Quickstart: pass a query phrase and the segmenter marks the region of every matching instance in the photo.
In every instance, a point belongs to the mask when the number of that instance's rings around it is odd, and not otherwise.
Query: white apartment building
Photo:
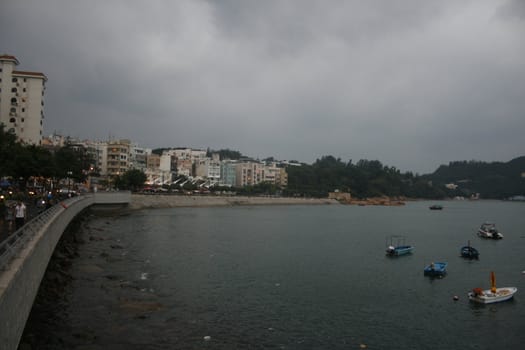
[[[39,72],[21,71],[15,69],[19,62],[15,56],[7,55],[0,55],[0,122],[5,126],[4,130],[15,134],[20,142],[27,144],[41,145],[44,114],[44,99],[43,99],[47,78],[44,74]]]
[[[174,149],[166,150],[163,152],[163,156],[171,156],[172,162],[171,169],[175,171],[179,175],[187,176],[188,177],[195,176],[194,165],[199,163],[199,161],[206,159],[206,151],[202,150],[198,150],[189,148],[178,148]]]
[[[220,179],[219,186],[225,186],[232,187],[236,186],[236,167],[238,162],[235,160],[231,160],[227,159],[220,162]]]
[[[281,187],[286,187],[288,183],[288,179],[287,175],[286,170],[283,166],[278,166],[276,162],[269,163],[271,164],[266,164],[264,174],[264,182],[272,183]]]
[[[195,175],[198,177],[209,180],[212,183],[219,183],[221,176],[221,165],[220,161],[219,154],[213,154],[212,158],[206,157],[207,158],[197,160],[195,164]]]
[[[140,147],[136,144],[132,144],[130,148],[130,156],[129,165],[130,169],[135,169],[140,170],[144,172],[147,168],[147,157],[152,154],[152,150],[148,148],[144,148]]]
[[[188,148],[175,148],[177,149],[173,149],[167,150],[162,153],[167,154],[174,156],[179,160],[190,160],[195,161],[197,160],[206,158],[206,154],[207,152],[203,150],[199,150]]]
[[[131,144],[129,140],[116,140],[114,141],[109,141],[107,144],[107,171],[106,175],[110,176],[120,176],[129,170],[129,159]]]
[[[260,183],[264,181],[265,175],[265,165],[258,162],[250,161],[236,164],[236,187],[252,186]]]
[[[95,163],[95,171],[97,172],[102,176],[106,176],[108,173],[108,143],[103,141],[92,142],[91,147],[94,147],[92,152]]]

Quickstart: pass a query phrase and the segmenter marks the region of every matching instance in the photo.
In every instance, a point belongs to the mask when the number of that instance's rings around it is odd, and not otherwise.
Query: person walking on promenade
[[[8,227],[8,231],[9,233],[13,231],[13,223],[15,220],[15,204],[13,203],[8,203],[6,207],[6,219]]]
[[[15,207],[15,218],[16,230],[17,230],[23,226],[25,222],[27,208],[23,202],[19,200],[16,206]]]

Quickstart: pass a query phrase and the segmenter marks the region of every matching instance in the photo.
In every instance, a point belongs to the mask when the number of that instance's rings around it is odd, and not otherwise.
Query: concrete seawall
[[[201,207],[224,206],[255,205],[304,205],[339,204],[336,200],[330,199],[300,198],[272,197],[256,197],[234,196],[204,196],[200,195],[190,196],[181,195],[133,194],[129,206],[130,209],[164,208],[185,207]]]
[[[25,224],[21,229],[11,235],[18,238],[18,243],[12,243],[8,240],[2,242],[3,248],[2,268],[0,272],[0,350],[16,350],[41,282],[56,245],[69,223],[83,210],[94,205],[124,205],[130,202],[130,193],[125,191],[110,193],[100,193],[66,199]]]

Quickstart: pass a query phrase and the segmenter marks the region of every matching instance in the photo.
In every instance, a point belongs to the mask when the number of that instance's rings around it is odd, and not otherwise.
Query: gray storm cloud
[[[47,75],[45,130],[83,138],[106,139],[108,134],[131,139],[146,147],[186,146],[236,149],[249,156],[299,160],[309,162],[328,154],[347,160],[377,159],[388,165],[420,173],[431,172],[441,164],[454,160],[509,160],[524,153],[525,107],[525,6],[523,1],[462,0],[438,1],[160,1],[99,1],[79,3],[62,0],[48,1],[22,0],[3,3],[0,15],[0,52],[15,55],[21,63],[21,69],[42,71]]]

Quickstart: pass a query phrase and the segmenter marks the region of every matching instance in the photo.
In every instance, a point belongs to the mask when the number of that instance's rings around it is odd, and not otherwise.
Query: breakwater
[[[223,206],[258,205],[300,205],[339,204],[339,202],[333,199],[303,198],[279,197],[261,197],[239,196],[205,196],[201,195],[187,196],[183,195],[133,194],[129,206],[130,209],[164,208],[185,207],[200,207]]]

